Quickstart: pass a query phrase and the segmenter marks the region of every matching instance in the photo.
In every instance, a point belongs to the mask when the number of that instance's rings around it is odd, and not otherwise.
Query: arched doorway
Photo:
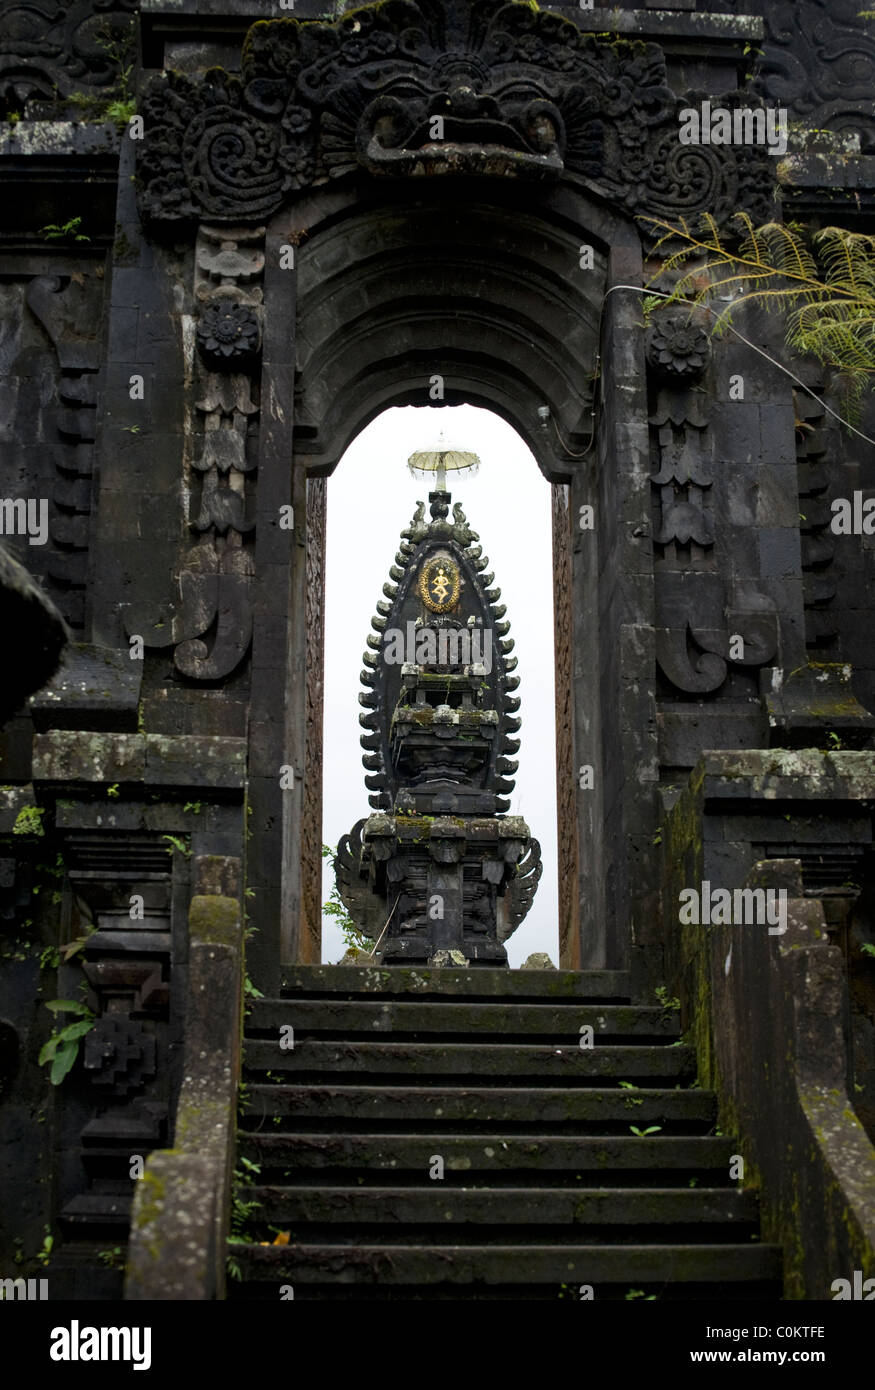
[[[630,225],[567,186],[541,196],[534,213],[524,188],[501,186],[488,201],[473,201],[465,180],[442,180],[438,198],[393,188],[391,200],[376,201],[348,188],[306,197],[277,214],[266,235],[263,401],[256,564],[264,640],[256,618],[253,647],[253,737],[263,747],[282,737],[285,761],[303,771],[294,795],[277,794],[273,772],[250,766],[250,798],[260,839],[248,871],[264,906],[273,894],[280,925],[279,951],[283,960],[319,960],[314,920],[320,900],[321,836],[316,805],[320,735],[314,727],[321,667],[321,587],[324,576],[324,480],[360,429],[389,405],[430,405],[436,380],[446,404],[484,405],[508,421],[529,447],[552,488],[559,762],[560,956],[569,967],[623,964],[629,931],[627,839],[638,816],[640,844],[652,833],[641,768],[622,746],[624,722],[637,724],[636,738],[653,739],[654,717],[640,707],[650,653],[620,634],[652,625],[652,577],[637,537],[645,535],[649,504],[642,337],[635,312],[606,297],[609,285],[642,273],[638,237]],[[296,512],[295,544],[291,558],[275,524],[279,507],[291,499]],[[277,728],[277,642],[285,642],[283,728]],[[597,384],[599,333],[610,324],[614,353]],[[600,525],[587,536],[574,524],[583,505],[595,505]],[[263,970],[271,970],[269,936],[257,944]],[[578,769],[586,764],[595,775],[579,795]],[[293,271],[279,269],[288,248],[295,248]],[[656,759],[645,749],[644,782]]]
[[[480,538],[510,623],[522,699],[519,762],[509,813],[525,817],[540,845],[543,872],[531,910],[508,943],[510,965],[518,965],[533,952],[545,952],[558,960],[553,595],[550,491],[525,445],[505,421],[487,411],[465,407],[443,409],[408,408],[383,412],[352,443],[328,483],[326,561],[322,763],[323,841],[332,847],[367,810],[367,793],[363,779],[359,696],[363,645],[403,527],[408,526],[417,499],[424,497],[429,485],[410,476],[404,462],[419,445],[435,440],[439,431],[477,453],[483,465],[477,474],[456,474],[448,484]],[[344,949],[340,931],[331,916],[323,916],[322,960],[338,961]],[[335,882],[329,861],[323,861],[322,902]]]

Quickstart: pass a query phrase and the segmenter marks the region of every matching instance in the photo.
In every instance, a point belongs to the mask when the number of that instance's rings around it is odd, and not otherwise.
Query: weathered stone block
[[[34,777],[36,781],[68,783],[82,782],[91,783],[141,782],[145,777],[146,745],[144,735],[59,730],[35,735],[34,741]]]

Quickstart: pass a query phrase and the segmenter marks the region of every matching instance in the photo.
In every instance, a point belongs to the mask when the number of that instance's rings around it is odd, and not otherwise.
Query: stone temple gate
[[[616,1036],[666,1032],[652,992],[678,998],[688,1057],[758,1175],[765,1225],[790,1296],[829,1297],[830,1279],[872,1262],[875,1098],[872,882],[875,564],[870,537],[833,534],[830,502],[872,492],[871,408],[848,434],[835,378],[814,360],[789,360],[780,318],[748,311],[719,339],[706,312],[655,308],[645,289],[665,254],[656,223],[696,226],[703,214],[729,239],[736,213],[873,232],[873,41],[853,4],[726,3],[604,8],[478,0],[389,0],[355,9],[299,0],[292,15],[265,0],[75,0],[63,9],[4,0],[0,12],[2,353],[4,588],[26,641],[4,725],[0,865],[6,980],[0,987],[2,1144],[48,1181],[39,1191],[7,1164],[17,1225],[0,1226],[3,1255],[59,1223],[58,1289],[117,1296],[122,1272],[92,1258],[102,1242],[126,1238],[136,1189],[127,1296],[222,1297],[240,1041],[236,1010],[245,965],[252,1008],[247,1066],[283,1070],[265,1051],[292,999],[299,1029],[326,1004],[321,952],[323,622],[327,481],[349,442],[387,406],[441,403],[486,405],[516,428],[552,488],[561,989],[571,1000],[636,1001]],[[708,884],[732,891],[756,884],[789,895],[792,939],[678,923],[678,893]],[[679,139],[683,113],[707,103],[732,117],[782,109],[788,146]],[[153,1270],[175,1202],[194,1204],[212,1241],[202,1277],[172,1252]],[[519,999],[519,1028],[546,1042],[550,984],[485,983],[482,992]],[[39,984],[62,1000],[85,997],[80,1036],[52,1044]],[[762,1082],[775,1047],[798,1059],[763,1108]],[[787,1154],[806,1152],[803,1206],[783,1176]],[[737,1276],[777,1289],[781,1271],[767,1262]],[[867,1174],[869,1201],[849,1185],[849,1163]],[[834,1103],[837,1139],[812,1139]],[[428,988],[471,991],[457,970]],[[48,1102],[44,1066],[62,1054]],[[148,1159],[140,1188],[130,1155]]]

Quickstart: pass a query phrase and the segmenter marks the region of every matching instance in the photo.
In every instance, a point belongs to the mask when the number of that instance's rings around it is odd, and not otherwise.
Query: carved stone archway
[[[251,650],[248,882],[257,894],[260,933],[250,954],[257,979],[275,985],[281,960],[314,959],[317,949],[318,798],[306,785],[319,777],[316,738],[321,613],[316,610],[325,519],[320,485],[354,435],[387,405],[427,402],[427,382],[436,372],[446,379],[445,401],[486,404],[514,424],[554,487],[562,902],[561,957],[567,966],[621,966],[630,940],[654,910],[655,652],[648,412],[643,330],[636,296],[612,292],[644,281],[636,214],[693,217],[706,208],[720,223],[741,207],[764,217],[774,170],[762,147],[683,146],[678,139],[678,111],[688,100],[669,89],[663,52],[653,45],[598,41],[558,14],[494,0],[387,0],[331,24],[276,20],[252,26],[239,79],[215,69],[199,79],[171,73],[151,83],[144,106],[146,137],[138,159],[141,213],[154,231],[198,226],[199,345],[210,370],[237,373],[194,405],[207,416],[199,469],[206,475],[199,529],[237,532],[213,559],[206,541],[190,574],[190,606],[158,640],[188,676],[218,680]],[[216,612],[220,626],[212,651],[199,635]],[[278,764],[295,768],[294,790],[280,789]],[[586,505],[600,517],[595,533],[577,525]],[[248,374],[260,387],[258,406],[239,384]],[[576,781],[583,766],[594,769],[592,789]],[[293,538],[279,520],[293,506]]]

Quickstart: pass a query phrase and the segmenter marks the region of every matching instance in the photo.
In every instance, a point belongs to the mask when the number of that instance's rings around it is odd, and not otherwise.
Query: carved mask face
[[[411,173],[489,173],[559,175],[564,165],[564,126],[558,109],[533,82],[524,79],[520,72],[504,74],[504,80],[496,84],[489,68],[465,55],[451,55],[443,57],[425,74],[407,72],[396,82],[389,82],[363,112],[358,123],[356,142],[360,162],[371,172],[402,176]]]

